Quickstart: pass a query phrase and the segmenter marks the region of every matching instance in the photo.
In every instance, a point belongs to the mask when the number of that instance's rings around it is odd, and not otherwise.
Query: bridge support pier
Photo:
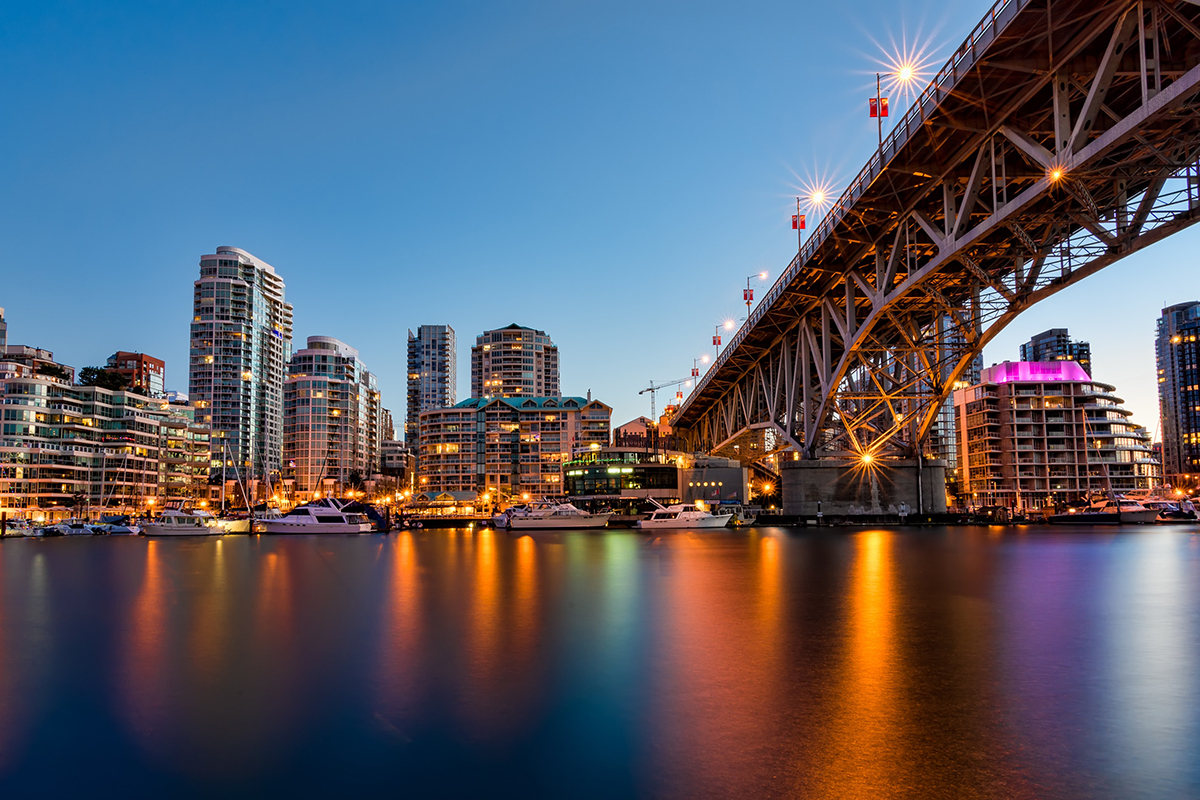
[[[916,515],[921,508],[925,514],[946,512],[945,461],[927,459],[913,460],[877,460],[870,464],[830,460],[784,461],[781,465],[782,514],[789,516],[816,516],[819,502],[824,517],[889,514],[898,514],[903,503],[909,515]]]

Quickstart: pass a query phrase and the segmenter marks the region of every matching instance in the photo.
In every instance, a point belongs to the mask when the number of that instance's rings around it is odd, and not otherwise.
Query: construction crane
[[[649,392],[651,396],[651,419],[657,421],[655,415],[655,404],[656,394],[659,389],[675,386],[681,384],[689,383],[694,379],[691,377],[680,379],[656,384],[654,381],[650,381],[650,385],[645,389],[639,392],[639,395]]]

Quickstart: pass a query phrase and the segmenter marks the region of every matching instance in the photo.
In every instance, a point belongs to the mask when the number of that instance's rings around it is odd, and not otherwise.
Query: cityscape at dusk
[[[1200,4],[1194,0],[857,0],[845,3],[352,2],[167,4],[12,4],[0,10],[8,82],[0,321],[0,796],[819,797],[1200,797],[1200,281]]]

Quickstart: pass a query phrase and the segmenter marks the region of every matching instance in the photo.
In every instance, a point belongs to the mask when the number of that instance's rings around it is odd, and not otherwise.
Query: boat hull
[[[675,529],[713,529],[724,528],[730,523],[731,515],[721,515],[701,519],[685,520],[672,519],[666,520],[654,520],[648,519],[640,520],[637,524],[638,528],[644,530]]]
[[[373,532],[373,527],[371,523],[304,523],[288,522],[281,520],[273,520],[260,523],[262,532],[266,534],[360,534]]]
[[[169,526],[150,523],[141,525],[141,535],[157,537],[170,536],[197,536],[220,535],[224,533],[223,529],[218,526]]]

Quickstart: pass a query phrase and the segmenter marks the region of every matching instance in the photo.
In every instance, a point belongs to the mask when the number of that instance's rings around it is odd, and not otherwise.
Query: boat
[[[95,526],[83,520],[73,519],[66,520],[50,527],[57,531],[57,534],[66,536],[91,535],[95,535],[107,532],[100,529],[100,526]]]
[[[557,529],[584,529],[605,528],[612,512],[594,513],[582,511],[572,504],[544,501],[536,504],[514,506],[499,514],[493,516],[493,522],[497,528],[505,528],[511,530]]]
[[[100,523],[94,527],[102,529],[107,535],[138,535],[141,528],[132,522],[131,518],[127,515],[110,516],[101,517]]]
[[[656,507],[650,517],[638,521],[637,525],[638,529],[697,529],[722,528],[728,525],[732,518],[730,513],[714,515],[694,504],[674,504],[666,507],[652,499],[650,500]]]
[[[349,534],[368,533],[374,531],[374,524],[361,514],[345,512],[344,504],[332,498],[326,498],[309,504],[297,507],[277,519],[262,521],[261,526],[262,532],[268,534]]]
[[[1047,520],[1052,524],[1099,525],[1110,524],[1153,524],[1160,513],[1157,509],[1149,508],[1137,502],[1124,498],[1111,499],[1102,498],[1093,501],[1089,506],[1081,509],[1068,509],[1067,512],[1051,515]]]
[[[1147,499],[1141,503],[1147,508],[1158,512],[1156,521],[1161,523],[1184,522],[1194,522],[1197,518],[1195,507],[1189,500],[1183,500],[1178,502],[1160,499]]]
[[[255,531],[261,531],[263,521],[280,519],[284,515],[277,509],[268,509],[261,512],[256,512],[253,521],[250,517],[230,518],[220,518],[219,523],[224,529],[226,533],[245,534]]]
[[[31,527],[26,519],[11,519],[5,520],[3,536],[8,537],[22,537],[29,536]]]
[[[209,512],[197,510],[189,512],[171,509],[164,511],[159,518],[141,525],[141,534],[145,536],[181,536],[216,535],[224,533],[217,519]]]

